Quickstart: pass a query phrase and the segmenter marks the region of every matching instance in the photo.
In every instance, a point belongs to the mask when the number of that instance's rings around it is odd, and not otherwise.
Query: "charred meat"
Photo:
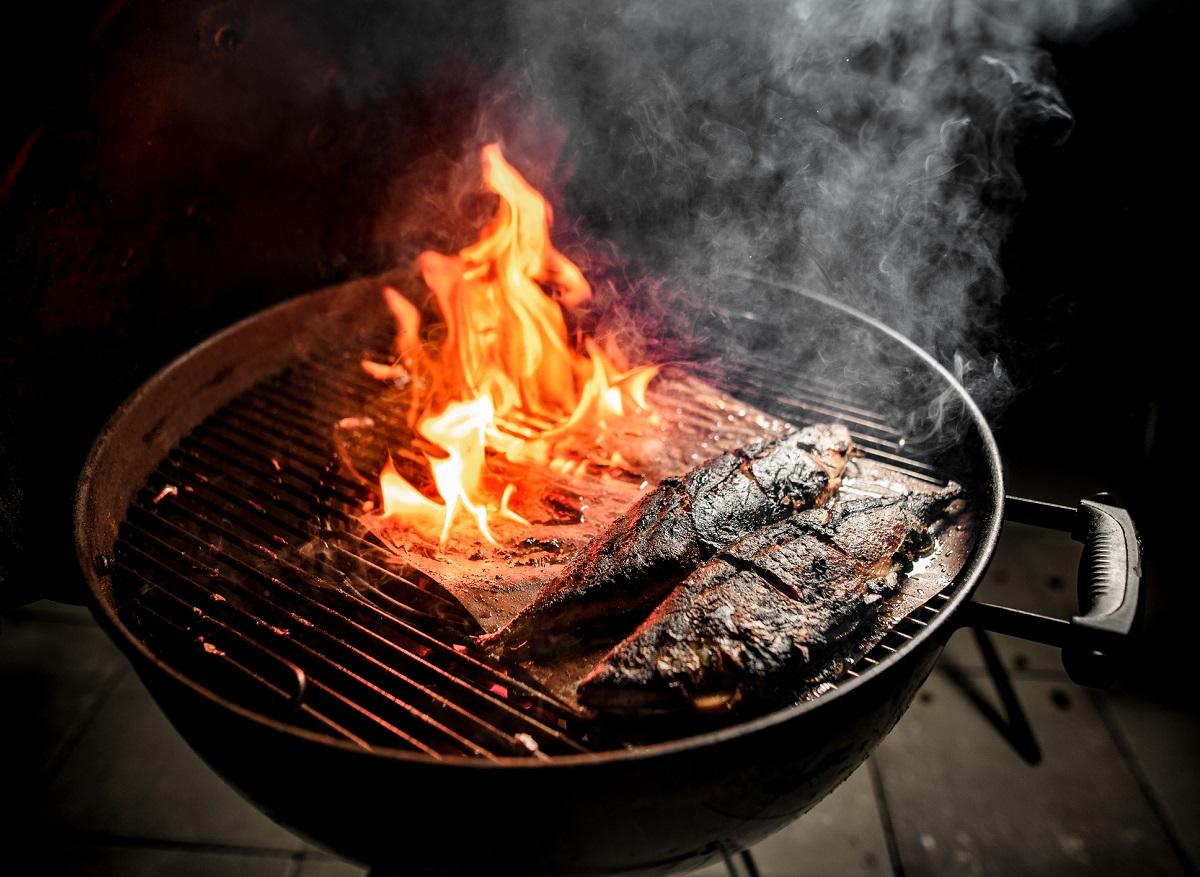
[[[665,479],[572,559],[562,573],[543,588],[531,604],[502,629],[480,640],[493,654],[523,657],[559,653],[576,645],[582,635],[619,634],[629,630],[697,566],[740,537],[801,510],[821,506],[837,489],[851,448],[849,433],[840,425],[816,425],[771,441],[756,443],[722,455],[682,476]]]
[[[617,645],[578,686],[579,702],[602,712],[639,714],[691,710],[709,712],[727,709],[739,703],[777,702],[795,693],[810,676],[849,650],[882,601],[895,592],[913,560],[930,546],[929,524],[941,517],[960,490],[954,485],[939,493],[850,501],[833,508],[807,511],[754,532],[720,552],[681,583],[633,634]]]

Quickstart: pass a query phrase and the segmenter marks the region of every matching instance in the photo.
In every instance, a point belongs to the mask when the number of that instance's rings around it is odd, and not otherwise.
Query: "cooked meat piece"
[[[882,601],[895,592],[912,561],[931,543],[927,527],[961,491],[954,485],[938,494],[849,501],[834,508],[803,512],[750,534],[724,550],[694,572],[630,635],[601,660],[577,688],[580,703],[603,712],[641,713],[728,709],[739,702],[778,701],[799,689],[806,678],[855,645],[857,632],[873,617]]]
[[[480,640],[494,654],[521,657],[564,653],[589,637],[627,632],[700,563],[745,534],[803,509],[821,505],[836,491],[850,451],[850,436],[842,425],[816,425],[771,441],[756,443],[722,455],[680,477],[668,478],[591,541],[506,627]]]

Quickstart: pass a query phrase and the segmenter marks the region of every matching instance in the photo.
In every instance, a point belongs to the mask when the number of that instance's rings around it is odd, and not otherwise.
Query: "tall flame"
[[[590,338],[582,352],[571,346],[563,307],[574,308],[591,299],[591,287],[577,266],[553,247],[549,237],[553,216],[549,203],[504,159],[498,144],[488,144],[481,152],[483,185],[500,197],[497,212],[474,244],[451,256],[427,250],[417,259],[422,278],[433,293],[446,328],[439,352],[431,358],[422,343],[420,310],[394,288],[383,292],[397,325],[395,365],[364,361],[363,366],[373,377],[420,376],[409,417],[417,433],[442,451],[426,456],[441,503],[423,495],[388,463],[380,477],[384,516],[394,516],[423,535],[445,545],[460,507],[472,516],[481,535],[494,544],[488,525],[489,509],[520,523],[525,521],[507,508],[516,487],[507,484],[498,499],[485,487],[486,451],[498,452],[516,463],[574,465],[613,418],[648,409],[645,393],[658,368],[651,365],[620,372]]]

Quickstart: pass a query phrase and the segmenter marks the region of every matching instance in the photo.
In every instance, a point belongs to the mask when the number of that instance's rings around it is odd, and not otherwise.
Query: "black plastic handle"
[[[1141,567],[1139,539],[1132,520],[1125,510],[1101,502],[1084,500],[1079,505],[1077,522],[1071,536],[1085,545],[1078,575],[1078,603],[1081,613],[1071,619],[1072,626],[1091,635],[1080,637],[1081,642],[1063,650],[1063,663],[1072,679],[1083,684],[1104,685],[1112,682],[1130,639],[1136,635],[1141,609]]]
[[[1100,687],[1110,685],[1120,671],[1140,625],[1142,603],[1140,543],[1134,523],[1126,511],[1101,499],[1083,500],[1075,508],[1007,496],[1005,516],[1009,520],[1070,532],[1074,539],[1084,544],[1078,577],[1079,614],[1066,621],[984,603],[971,603],[965,618],[969,625],[1062,647],[1064,665],[1073,682]]]

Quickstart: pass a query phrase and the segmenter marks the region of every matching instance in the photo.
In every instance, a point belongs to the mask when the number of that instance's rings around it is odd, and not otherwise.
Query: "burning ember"
[[[492,513],[525,525],[529,522],[508,508],[518,485],[488,477],[488,452],[519,466],[569,472],[591,466],[619,466],[623,462],[617,451],[604,451],[602,439],[617,418],[652,417],[645,394],[657,366],[624,367],[618,350],[605,351],[590,337],[572,345],[564,312],[589,302],[593,291],[578,267],[554,248],[550,240],[551,206],[504,158],[498,144],[488,144],[481,152],[483,184],[500,198],[496,214],[475,243],[452,256],[426,250],[417,264],[444,320],[444,337],[433,353],[423,339],[420,310],[400,292],[386,287],[383,294],[397,325],[394,364],[363,361],[363,368],[378,380],[409,380],[413,392],[407,419],[417,435],[431,446],[424,453],[439,498],[428,497],[400,474],[390,459],[380,475],[384,520],[409,527],[426,539],[445,545],[460,509],[466,512],[489,543],[496,544],[487,524]]]

